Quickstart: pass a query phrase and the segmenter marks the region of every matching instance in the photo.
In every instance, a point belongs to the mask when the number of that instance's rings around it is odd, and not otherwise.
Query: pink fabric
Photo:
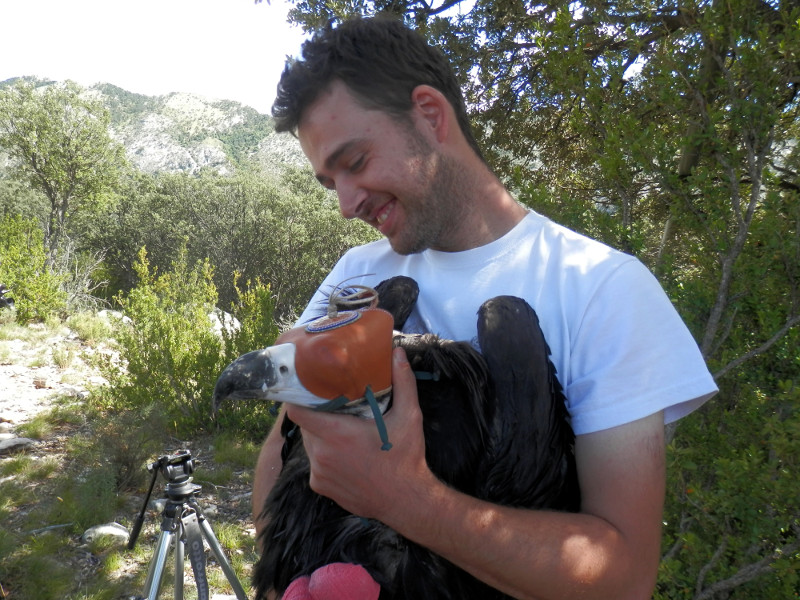
[[[298,578],[290,584],[283,596],[283,600],[377,600],[380,593],[380,586],[362,566],[353,564],[341,563],[333,563],[319,568],[310,575]]]

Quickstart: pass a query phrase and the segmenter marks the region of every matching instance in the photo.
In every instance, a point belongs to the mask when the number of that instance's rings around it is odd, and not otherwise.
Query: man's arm
[[[380,451],[373,423],[289,407],[289,416],[304,429],[304,441],[311,464],[311,487],[356,515],[376,518],[408,538],[427,547],[496,588],[518,598],[643,600],[651,596],[657,571],[665,478],[663,418],[660,413],[630,424],[576,438],[576,452],[582,495],[582,513],[575,514],[502,507],[470,497],[443,484],[428,470],[415,381],[403,351],[394,351],[394,406],[385,418],[393,448],[387,452]]]
[[[278,478],[282,468],[281,451],[283,444],[283,438],[280,433],[282,420],[286,409],[282,407],[275,423],[265,441],[258,457],[254,473],[253,490],[251,498],[252,504],[253,521],[255,526],[257,538],[267,524],[260,518],[266,499]]]

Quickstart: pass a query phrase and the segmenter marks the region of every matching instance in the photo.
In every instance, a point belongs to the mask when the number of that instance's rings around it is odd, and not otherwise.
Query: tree
[[[96,220],[93,234],[84,240],[86,248],[105,251],[106,275],[110,278],[113,290],[130,290],[136,281],[132,260],[140,247],[146,246],[150,263],[164,273],[184,245],[190,261],[209,260],[214,267],[214,280],[219,296],[219,306],[226,309],[238,297],[232,281],[234,273],[239,272],[243,281],[260,279],[269,285],[275,300],[275,315],[281,321],[291,321],[294,313],[306,303],[327,272],[348,247],[375,238],[374,231],[363,224],[341,220],[335,199],[318,184],[309,171],[288,171],[283,175],[266,174],[256,170],[240,169],[229,177],[205,171],[194,177],[183,174],[137,175],[125,181],[112,208]]]
[[[27,180],[31,188],[44,194],[49,202],[50,208],[45,233],[45,241],[51,261],[55,256],[66,230],[68,220],[72,212],[97,203],[115,186],[121,171],[125,166],[124,149],[110,138],[108,131],[109,116],[101,104],[88,98],[79,86],[71,82],[42,86],[21,80],[0,91],[0,145],[12,158],[18,176]]]
[[[354,14],[393,13],[421,31],[450,57],[466,92],[473,123],[489,162],[521,200],[562,222],[638,257],[654,270],[693,332],[722,390],[716,402],[684,422],[672,444],[664,565],[658,598],[745,598],[786,597],[797,592],[796,570],[800,564],[800,487],[785,476],[795,468],[798,424],[797,390],[800,386],[800,160],[800,6],[790,0],[621,0],[576,2],[411,0],[296,0],[289,17],[309,31]]]

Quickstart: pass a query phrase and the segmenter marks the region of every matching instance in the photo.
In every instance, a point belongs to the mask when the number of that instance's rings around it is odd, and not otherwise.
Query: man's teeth
[[[390,211],[389,207],[376,216],[376,221],[378,225],[382,225],[386,220],[387,219],[390,212]]]

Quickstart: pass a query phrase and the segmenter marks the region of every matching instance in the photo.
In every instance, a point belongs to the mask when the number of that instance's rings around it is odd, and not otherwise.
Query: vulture
[[[311,392],[308,372],[316,373],[317,358],[306,358],[304,335],[316,343],[320,331],[339,331],[344,336],[330,344],[351,343],[361,335],[348,324],[337,323],[389,313],[386,337],[389,357],[393,346],[403,347],[415,372],[429,467],[445,483],[469,495],[502,505],[573,512],[579,510],[580,498],[574,455],[574,438],[561,387],[534,310],[523,299],[502,295],[484,302],[477,314],[477,340],[480,352],[468,341],[446,340],[432,334],[398,334],[420,294],[415,280],[396,276],[377,285],[377,305],[354,309],[351,303],[366,295],[358,289],[341,299],[332,297],[328,316],[282,335],[275,346],[245,354],[230,364],[219,377],[212,400],[216,411],[226,399],[251,398],[293,402],[319,409],[355,413],[375,418],[380,431],[382,411],[391,410],[391,393],[377,375],[355,399],[335,389],[325,397],[324,382]],[[282,471],[262,510],[269,524],[261,534],[263,551],[252,576],[257,599],[283,594],[293,581],[337,562],[362,566],[380,587],[380,600],[435,600],[496,599],[509,598],[454,565],[375,520],[368,520],[348,513],[331,500],[315,493],[309,486],[310,469],[299,428],[286,417],[280,424],[283,437]],[[384,450],[390,450],[391,440],[384,440]]]

